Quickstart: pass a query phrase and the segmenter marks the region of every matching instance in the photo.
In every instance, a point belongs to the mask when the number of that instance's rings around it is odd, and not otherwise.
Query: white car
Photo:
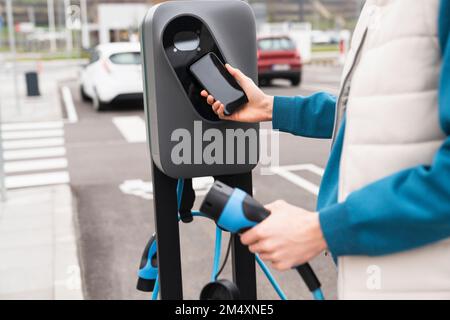
[[[140,44],[129,42],[122,42],[120,43],[114,43],[102,44],[98,46],[93,50],[89,64],[82,70],[80,88],[81,96],[83,100],[92,100],[95,109],[100,110],[104,109],[110,104],[116,101],[128,99],[142,99],[143,95],[143,82],[142,78]]]

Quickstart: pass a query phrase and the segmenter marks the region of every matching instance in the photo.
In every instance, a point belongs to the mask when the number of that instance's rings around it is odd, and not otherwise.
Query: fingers
[[[280,271],[286,271],[292,268],[292,267],[289,263],[278,261],[280,262],[276,262],[272,263],[272,266],[275,270]]]
[[[205,98],[206,98],[207,103],[212,106],[216,101],[214,97],[207,92],[206,90],[202,90],[200,93],[201,96]]]
[[[256,253],[264,255],[265,254],[267,255],[271,253],[275,250],[277,249],[277,244],[275,243],[271,240],[263,240],[249,246],[249,251],[253,253]]]
[[[215,101],[212,105],[212,107],[213,111],[217,114],[219,109],[222,104],[220,101]]]
[[[280,209],[284,208],[288,204],[282,200],[278,200],[266,205],[265,208],[270,211],[270,216],[256,226],[241,235],[241,242],[245,245],[249,246],[257,242],[269,237],[271,234],[271,227],[267,227],[267,225],[270,225],[271,221],[276,215],[281,213]]]
[[[229,117],[225,115],[225,106],[222,104],[221,103],[219,108],[218,108],[217,112],[216,112],[219,118],[222,119],[229,119]]]
[[[267,262],[273,262],[275,259],[272,253],[260,253],[262,254],[258,254],[261,259]]]
[[[225,107],[218,99],[216,102],[215,98],[211,95],[210,96],[206,90],[202,90],[204,91],[201,91],[201,96],[206,98],[207,103],[210,105],[211,105],[213,112],[217,114],[219,118],[224,119],[228,119],[229,117],[225,115],[224,110],[225,112]]]
[[[260,258],[267,263],[271,263],[272,268],[278,271],[286,271],[291,269],[291,268],[295,266],[290,262],[285,259],[281,259],[279,254],[273,253],[263,253],[258,255]]]
[[[225,120],[233,120],[235,119],[231,116],[229,116],[225,115],[225,107],[220,101],[216,101],[213,106],[213,110],[217,115],[220,119]]]
[[[263,222],[242,234],[240,238],[241,242],[245,245],[250,246],[266,238],[268,235],[265,229],[265,225],[264,222]]]
[[[215,102],[215,100],[213,96],[209,95],[207,96],[207,100],[206,100],[208,104],[212,106]]]

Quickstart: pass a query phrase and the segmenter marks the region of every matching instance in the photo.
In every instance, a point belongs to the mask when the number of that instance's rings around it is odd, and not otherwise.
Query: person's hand
[[[241,241],[244,245],[248,245],[251,252],[259,255],[261,259],[271,263],[275,269],[282,271],[298,266],[307,262],[325,250],[327,245],[322,233],[319,220],[318,213],[307,211],[298,207],[293,206],[280,200],[265,206],[271,212],[270,216],[253,228],[241,235]]]
[[[216,101],[214,97],[205,90],[201,91],[201,96],[207,99],[208,104],[212,106],[213,111],[222,119],[241,122],[248,122],[252,123],[272,120],[273,101],[275,97],[267,95],[248,77],[239,70],[232,67],[228,64],[225,65],[230,74],[235,78],[246,94],[249,102],[237,110],[230,116],[226,116],[224,113],[224,106],[220,101]]]

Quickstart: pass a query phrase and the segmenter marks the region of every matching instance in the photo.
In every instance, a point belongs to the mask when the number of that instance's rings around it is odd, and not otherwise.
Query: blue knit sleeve
[[[335,109],[336,103],[336,98],[326,93],[318,93],[308,97],[275,97],[274,101],[273,116],[273,128],[300,136],[315,138],[322,138],[327,139],[331,138],[334,126]]]

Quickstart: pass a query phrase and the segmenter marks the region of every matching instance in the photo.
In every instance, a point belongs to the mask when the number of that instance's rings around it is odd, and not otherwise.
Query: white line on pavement
[[[26,131],[11,131],[3,132],[2,135],[3,140],[25,139],[39,138],[56,137],[61,137],[65,134],[64,133],[63,129],[54,129],[50,130],[46,130]]]
[[[66,86],[63,86],[61,90],[62,90],[62,97],[65,107],[68,120],[69,123],[74,123],[78,121],[78,117],[70,89]]]
[[[5,178],[5,184],[7,189],[31,187],[50,185],[59,184],[66,184],[70,182],[70,178],[68,172],[64,171],[59,172],[43,173],[36,174],[22,175],[9,176]]]
[[[289,171],[283,169],[279,167],[272,167],[271,170],[275,173],[279,175],[289,181],[293,183],[311,193],[317,196],[319,192],[319,188],[318,186],[299,176]]]
[[[19,161],[5,162],[4,167],[5,173],[12,173],[25,172],[45,170],[63,169],[67,168],[68,164],[67,159],[63,158],[53,158],[51,159],[33,160],[23,161]]]
[[[297,165],[292,165],[276,167],[271,167],[270,169],[273,173],[277,174],[282,177],[294,184],[313,194],[317,196],[319,193],[319,186],[301,177],[292,171],[309,171],[320,176],[323,176],[325,170],[313,164],[299,164]]]
[[[61,121],[53,121],[51,122],[40,122],[18,123],[11,123],[3,124],[2,123],[1,128],[3,132],[7,131],[28,130],[52,129],[59,129],[63,128],[63,122]]]
[[[131,143],[146,142],[147,135],[146,134],[146,128],[144,120],[138,116],[126,116],[122,117],[115,117],[111,120],[116,126],[127,141]]]
[[[151,181],[144,181],[140,179],[136,179],[134,180],[126,180],[118,187],[124,194],[133,195],[148,200],[153,200],[153,186]],[[197,197],[203,196],[207,194],[214,181],[213,177],[201,177],[197,178],[193,178],[192,182],[192,186],[194,190]]]
[[[45,138],[43,139],[33,139],[19,140],[15,140],[7,141],[3,142],[3,149],[5,150],[16,149],[35,148],[46,147],[51,147],[60,146],[64,145],[64,138]]]
[[[297,165],[290,165],[278,167],[284,170],[291,171],[300,171],[304,170],[309,171],[323,177],[324,171],[325,170],[313,164],[299,164]]]
[[[31,159],[37,158],[54,157],[58,157],[65,156],[67,150],[63,147],[56,147],[52,148],[26,149],[20,150],[4,151],[4,161],[14,160]]]

